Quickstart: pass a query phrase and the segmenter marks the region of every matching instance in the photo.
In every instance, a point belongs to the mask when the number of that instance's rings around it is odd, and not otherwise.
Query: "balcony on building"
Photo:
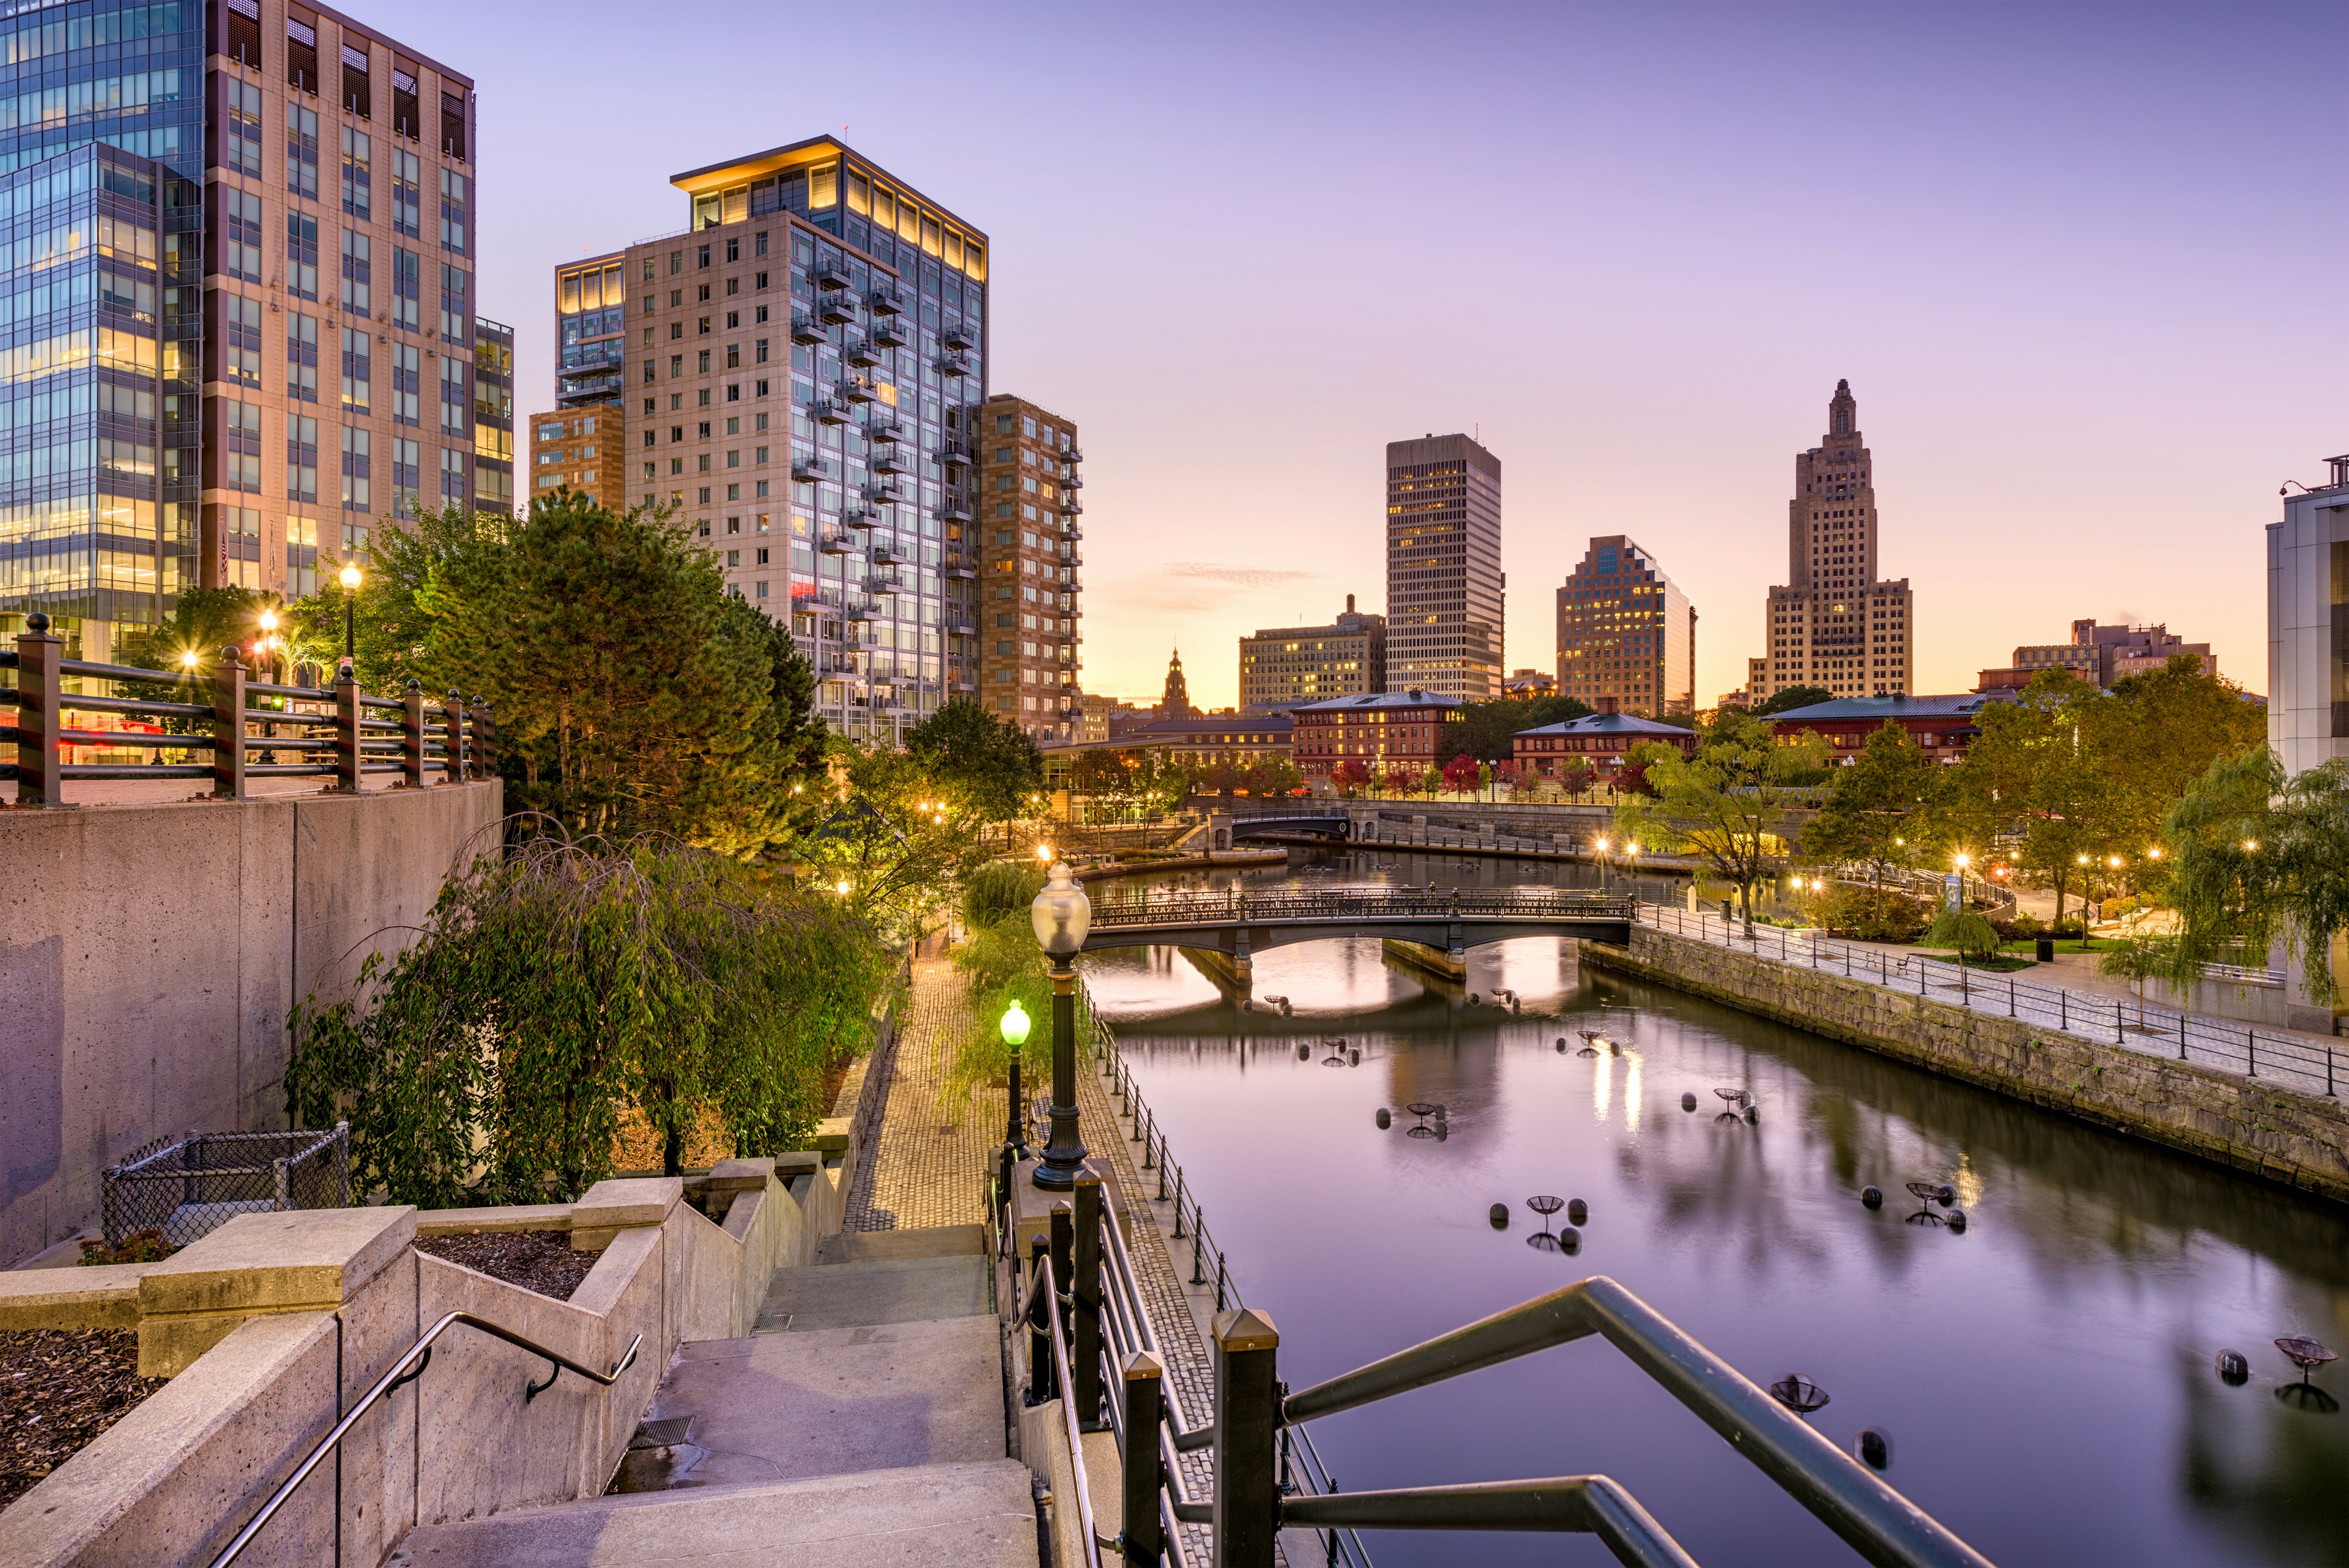
[[[792,462],[791,472],[793,482],[800,483],[814,483],[831,477],[831,471],[821,459],[811,456],[795,456]]]
[[[937,509],[935,514],[942,522],[968,524],[972,521],[972,515],[966,503],[954,499],[949,499]]]
[[[912,340],[909,327],[892,315],[882,315],[876,306],[870,330],[873,340],[882,346],[894,348],[906,347]]]
[[[971,452],[963,441],[957,438],[948,438],[943,444],[939,453],[940,462],[950,466],[966,466],[973,461]]]
[[[893,447],[882,447],[874,452],[868,461],[874,472],[886,474],[902,474],[911,471],[907,462]]]
[[[883,286],[872,289],[867,296],[870,308],[876,314],[894,316],[903,313],[905,307],[904,296],[895,287]]]
[[[865,434],[869,441],[877,444],[891,444],[902,442],[906,439],[904,424],[895,419],[879,417],[877,410],[865,428]]]
[[[843,352],[843,358],[849,364],[862,368],[868,368],[883,362],[887,356],[884,350],[876,347],[866,338],[852,338]]]
[[[848,404],[839,400],[832,398],[820,398],[811,407],[811,411],[820,423],[837,425],[852,422],[854,416]]]
[[[1085,483],[1081,476],[1070,475],[1059,481],[1064,490],[1074,490],[1081,488]]]
[[[824,290],[845,290],[851,286],[853,280],[848,265],[844,261],[837,259],[820,259],[812,270],[813,280],[818,287]]]
[[[873,402],[877,395],[874,384],[868,379],[859,377],[845,377],[837,385],[835,390],[838,397],[850,402],[861,404]]]
[[[949,618],[944,622],[942,628],[946,635],[965,638],[976,637],[979,631],[975,623],[967,619]]]
[[[906,493],[901,485],[892,483],[877,482],[864,485],[863,493],[865,499],[877,504],[898,504],[907,500]]]
[[[945,352],[933,364],[942,377],[966,377],[975,374],[974,365],[966,356]]]
[[[878,617],[879,607],[875,602],[865,600],[853,604],[848,607],[845,618],[852,622],[871,622]]]
[[[968,556],[959,552],[950,551],[945,555],[942,567],[943,573],[947,578],[974,579],[977,574],[975,562]]]
[[[813,313],[796,310],[792,313],[791,336],[795,343],[808,345],[828,341],[829,336],[827,327]]]
[[[841,532],[828,532],[821,535],[819,545],[821,552],[827,555],[843,556],[853,553],[860,547],[847,534]]]
[[[823,322],[839,324],[854,322],[857,318],[857,304],[852,296],[839,294],[823,296],[818,306],[818,315]]]
[[[893,575],[877,573],[864,578],[863,587],[866,591],[878,597],[894,597],[904,591],[904,585]]]
[[[1081,449],[1072,444],[1061,449],[1060,455],[1062,462],[1069,463],[1075,463],[1083,461],[1083,454]]]
[[[1064,496],[1061,503],[1061,511],[1067,516],[1074,516],[1081,514],[1084,510],[1082,503],[1073,496]]]
[[[977,337],[974,331],[966,326],[955,324],[945,327],[940,334],[940,341],[943,347],[949,350],[959,351],[970,349],[977,346]]]

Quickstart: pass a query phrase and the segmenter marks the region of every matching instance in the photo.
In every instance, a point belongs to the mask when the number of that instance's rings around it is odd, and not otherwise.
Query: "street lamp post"
[[[1014,1159],[1025,1158],[1027,1117],[1023,1094],[1021,1049],[1031,1030],[1031,1020],[1022,1005],[1015,998],[1000,1020],[1000,1036],[1010,1050],[1009,1068],[1009,1110],[1006,1141]]]
[[[1074,957],[1082,947],[1090,928],[1090,902],[1065,863],[1055,861],[1050,868],[1048,884],[1031,903],[1031,925],[1042,949],[1051,961],[1050,977],[1053,989],[1053,1059],[1050,1136],[1032,1179],[1035,1187],[1053,1190],[1071,1190],[1088,1154],[1079,1134],[1075,1084]]]
[[[360,570],[356,565],[346,563],[341,569],[338,578],[346,595],[346,640],[345,663],[355,665],[355,607],[356,594],[362,581]]]

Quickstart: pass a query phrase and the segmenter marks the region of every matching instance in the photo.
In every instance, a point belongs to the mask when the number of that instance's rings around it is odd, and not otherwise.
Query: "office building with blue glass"
[[[477,375],[474,270],[479,232],[471,81],[350,17],[287,0],[17,3],[0,22],[0,296],[8,367],[0,397],[0,636],[44,610],[80,657],[110,658],[123,635],[162,620],[185,588],[235,585],[301,597],[385,520],[451,503],[498,504],[512,490],[510,353],[490,334],[488,386]],[[476,431],[504,408],[505,431]]]

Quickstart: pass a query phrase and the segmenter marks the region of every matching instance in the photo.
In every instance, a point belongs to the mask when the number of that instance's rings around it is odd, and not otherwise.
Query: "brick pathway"
[[[877,1137],[869,1139],[851,1180],[844,1227],[856,1231],[976,1224],[986,1220],[982,1189],[1006,1115],[1002,1090],[983,1088],[957,1108],[958,1123],[942,1127],[937,1095],[956,1045],[973,1023],[964,979],[946,958],[915,960],[905,1018],[893,1043],[866,1064],[864,1075],[879,1078],[876,1088],[885,1094]],[[841,1104],[852,1104],[850,1085],[843,1084]]]

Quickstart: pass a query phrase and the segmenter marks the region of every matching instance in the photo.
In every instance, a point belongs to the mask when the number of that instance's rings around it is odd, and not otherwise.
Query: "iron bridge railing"
[[[1112,889],[1092,904],[1092,925],[1096,930],[1165,925],[1287,923],[1391,919],[1486,919],[1630,921],[1637,918],[1638,901],[1629,894],[1564,889],[1490,890],[1413,888],[1316,891],[1235,889],[1229,892],[1148,888],[1123,896]]]

